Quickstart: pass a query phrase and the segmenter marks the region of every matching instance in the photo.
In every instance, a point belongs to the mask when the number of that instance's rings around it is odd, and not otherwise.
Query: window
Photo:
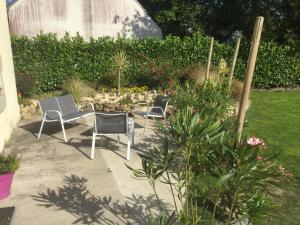
[[[2,59],[0,54],[0,113],[5,109],[6,105],[5,93],[4,88],[3,78],[2,75],[3,77],[2,72]]]

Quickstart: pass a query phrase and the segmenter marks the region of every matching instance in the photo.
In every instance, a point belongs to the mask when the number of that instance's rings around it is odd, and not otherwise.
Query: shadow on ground
[[[64,185],[54,190],[49,189],[44,193],[39,193],[31,197],[36,201],[40,203],[37,205],[48,208],[54,208],[57,210],[63,210],[71,214],[77,218],[72,224],[83,224],[90,225],[95,223],[111,225],[126,224],[132,224],[132,223],[141,225],[146,224],[151,224],[151,217],[150,210],[159,211],[159,205],[154,195],[150,195],[147,197],[133,195],[125,199],[125,202],[122,203],[118,200],[113,200],[112,196],[106,196],[102,197],[93,195],[88,189],[86,185],[88,181],[86,178],[75,175],[71,175],[64,178]],[[166,204],[162,206],[167,209],[170,207]],[[113,216],[106,216],[109,212]]]
[[[58,138],[54,136],[52,136],[58,133],[61,133],[62,135],[62,128],[60,123],[58,122],[52,122],[50,123],[45,123],[44,127],[43,128],[42,133],[41,135],[45,134],[50,136],[54,138]],[[27,124],[26,124],[19,127],[31,133],[35,136],[37,136],[38,133],[41,125],[41,121],[37,121],[39,122],[35,122]],[[67,133],[68,131],[68,129],[81,125],[80,124],[75,122],[73,123],[65,123],[64,126]],[[61,140],[63,140],[62,138]]]

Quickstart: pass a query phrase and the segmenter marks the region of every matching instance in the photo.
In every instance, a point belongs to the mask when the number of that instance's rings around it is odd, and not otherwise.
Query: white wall
[[[105,36],[117,37],[118,35],[137,38],[154,37],[161,38],[162,34],[161,30],[157,25],[147,14],[141,5],[135,0],[19,0],[9,8],[9,13],[10,29],[12,34],[19,35],[25,35],[31,37],[36,36],[40,31],[57,33],[58,37],[62,37],[67,30],[72,36],[79,32],[88,41],[91,36],[95,38]]]
[[[5,1],[1,0],[0,3],[0,53],[2,60],[2,75],[5,95],[6,101],[6,106],[4,110],[0,114],[0,152],[2,151],[5,143],[9,138],[13,129],[17,124],[19,120],[20,116],[19,107],[17,99],[17,94],[15,82],[15,79],[13,63],[11,45],[7,19],[6,6]]]

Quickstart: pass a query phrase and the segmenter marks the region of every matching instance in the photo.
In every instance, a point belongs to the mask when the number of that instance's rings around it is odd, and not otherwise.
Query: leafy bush
[[[15,73],[16,77],[16,86],[19,93],[21,93],[22,97],[30,97],[38,92],[38,89],[35,81],[32,77],[21,72],[18,71]]]
[[[167,36],[164,40],[152,39],[145,39],[141,40],[120,38],[114,39],[107,37],[103,37],[86,42],[81,36],[70,37],[67,33],[64,38],[58,40],[55,34],[42,34],[30,39],[27,37],[12,37],[12,46],[15,66],[18,71],[22,71],[36,80],[40,91],[49,91],[59,88],[61,84],[68,80],[76,73],[81,80],[90,82],[106,80],[105,75],[113,73],[112,59],[115,52],[122,50],[126,52],[127,58],[130,63],[124,74],[125,83],[154,86],[168,86],[168,77],[173,78],[174,74],[191,66],[197,64],[206,64],[209,47],[209,38],[198,34],[189,37],[181,38],[173,36]],[[261,88],[284,87],[297,84],[300,84],[300,54],[296,47],[279,45],[272,42],[262,42],[260,46],[254,78],[254,86]],[[223,58],[226,62],[230,62],[233,54],[233,45],[229,43],[225,43],[221,44],[216,42],[214,48],[212,63],[216,67]],[[242,40],[239,56],[236,67],[235,79],[243,80],[244,76],[249,52],[250,44],[247,40]]]
[[[146,178],[152,187],[155,194],[160,202],[156,186],[158,182],[168,185],[173,196],[176,216],[178,222],[185,225],[214,224],[221,222],[225,224],[252,222],[255,218],[264,216],[267,208],[272,206],[270,196],[273,190],[289,180],[290,174],[278,164],[274,157],[266,157],[267,146],[261,139],[253,137],[236,144],[231,132],[226,131],[221,120],[217,120],[211,115],[206,114],[204,110],[198,110],[190,106],[183,106],[172,116],[168,118],[167,124],[160,126],[158,133],[163,139],[163,143],[159,146],[139,154],[142,161],[142,169],[134,169],[129,167],[137,178]],[[161,211],[168,214],[162,206]]]
[[[13,173],[19,168],[20,162],[20,158],[14,155],[8,155],[0,154],[0,175],[10,172]]]
[[[171,103],[175,110],[184,108],[189,107],[193,108],[197,111],[201,111],[203,116],[210,116],[214,118],[214,120],[225,119],[227,114],[230,103],[230,98],[228,94],[228,87],[226,82],[215,82],[209,79],[206,85],[199,85],[194,82],[186,82],[185,84],[181,85],[178,84],[174,86],[170,96]]]

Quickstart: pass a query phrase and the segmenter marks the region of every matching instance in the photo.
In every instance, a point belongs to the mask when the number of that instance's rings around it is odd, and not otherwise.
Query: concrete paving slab
[[[12,190],[12,195],[7,199],[0,201],[0,207],[13,206],[17,207],[11,225],[45,225],[68,224],[151,224],[149,210],[153,213],[158,212],[158,204],[151,188],[147,181],[140,181],[132,178],[132,172],[126,168],[125,163],[135,168],[140,168],[142,164],[136,152],[149,150],[150,145],[157,141],[152,129],[154,124],[151,120],[145,137],[143,134],[143,119],[136,118],[135,142],[130,161],[126,161],[126,148],[127,138],[121,136],[121,142],[117,144],[116,137],[112,136],[104,139],[102,146],[100,141],[96,142],[95,160],[90,160],[91,136],[92,117],[67,126],[66,130],[69,142],[64,143],[60,125],[52,123],[46,124],[40,140],[36,137],[40,124],[39,117],[27,122],[22,121],[15,130],[4,152],[19,153],[22,158],[21,166],[15,175]],[[164,201],[164,208],[172,209],[172,204],[170,193],[165,186],[159,186],[159,195]]]

